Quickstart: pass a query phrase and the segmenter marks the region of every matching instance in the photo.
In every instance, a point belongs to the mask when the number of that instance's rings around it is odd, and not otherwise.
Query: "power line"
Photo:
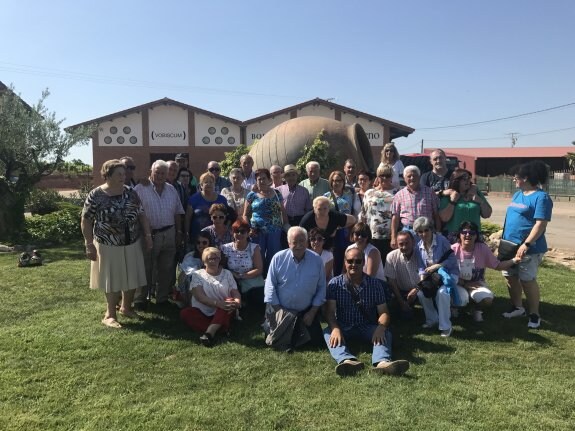
[[[575,102],[565,104],[561,105],[521,114],[493,119],[469,123],[459,124],[447,126],[439,126],[433,127],[419,128],[416,130],[432,130],[452,128],[464,127],[495,122],[527,116],[558,109],[564,108],[566,107],[575,105]]]

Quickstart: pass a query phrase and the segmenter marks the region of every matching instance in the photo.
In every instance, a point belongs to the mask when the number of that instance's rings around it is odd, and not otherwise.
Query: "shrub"
[[[221,172],[221,176],[228,177],[231,169],[240,167],[240,159],[242,155],[250,153],[249,152],[250,147],[244,145],[237,146],[233,151],[224,153],[224,159],[220,162]]]
[[[306,168],[306,164],[311,161],[319,162],[322,172],[326,173],[331,172],[336,169],[338,165],[337,161],[338,157],[338,153],[334,148],[330,148],[330,145],[328,141],[324,140],[324,129],[317,136],[311,144],[306,144],[302,152],[301,156],[296,163],[296,166],[300,174],[299,182],[307,178]]]
[[[76,192],[71,193],[65,200],[71,203],[76,205],[83,206],[84,203],[88,194],[92,190],[92,186],[91,182],[82,182],[80,189]]]
[[[484,236],[488,237],[492,234],[501,230],[503,230],[501,226],[497,224],[488,222],[482,222],[481,225],[481,230]]]
[[[61,243],[72,240],[77,240],[82,238],[80,223],[81,209],[77,206],[69,204],[63,204],[67,208],[45,215],[37,215],[27,218],[25,222],[27,232],[31,240],[37,242],[42,242]]]
[[[31,192],[26,205],[27,210],[33,214],[43,215],[51,213],[58,210],[58,203],[62,201],[63,199],[57,191],[49,189],[36,189]]]

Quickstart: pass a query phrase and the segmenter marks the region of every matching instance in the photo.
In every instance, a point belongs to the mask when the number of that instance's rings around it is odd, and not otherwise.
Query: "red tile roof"
[[[563,157],[570,152],[575,152],[575,146],[566,146],[562,147],[521,147],[507,148],[503,147],[483,148],[442,148],[447,154],[460,155],[474,157],[475,159],[482,158],[508,158],[531,157],[539,157],[543,158],[554,157]],[[427,154],[431,153],[434,149],[426,149],[423,151]]]

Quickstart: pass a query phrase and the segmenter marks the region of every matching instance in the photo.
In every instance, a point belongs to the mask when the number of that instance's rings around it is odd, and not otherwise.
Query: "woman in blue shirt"
[[[526,311],[522,303],[522,293],[525,293],[529,314],[528,328],[539,328],[541,320],[539,313],[540,289],[536,279],[538,268],[547,249],[547,243],[544,235],[547,224],[551,219],[553,203],[548,194],[539,187],[547,182],[548,176],[547,166],[542,161],[533,161],[518,166],[513,171],[515,184],[519,189],[513,196],[512,201],[507,209],[503,234],[504,239],[520,244],[516,257],[522,259],[519,264],[502,273],[506,279],[511,302],[511,306],[508,312],[503,313],[503,317],[510,318],[524,316]]]

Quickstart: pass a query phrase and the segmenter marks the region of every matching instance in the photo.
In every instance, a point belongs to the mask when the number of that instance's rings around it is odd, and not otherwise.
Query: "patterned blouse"
[[[108,195],[101,187],[94,188],[87,196],[82,213],[82,217],[92,221],[94,238],[98,242],[106,245],[121,246],[129,245],[135,243],[139,238],[140,233],[139,224],[139,216],[144,211],[139,197],[135,191],[125,185],[122,194],[113,196]]]
[[[216,232],[214,225],[210,225],[202,229],[202,232],[207,232],[210,236],[211,240],[211,244],[221,250],[223,245],[233,241],[232,231],[228,226],[222,237],[219,237]]]
[[[369,189],[365,194],[363,201],[361,216],[361,220],[368,224],[374,239],[389,239],[391,230],[391,220],[392,216],[391,211],[391,205],[393,201],[393,194],[389,191],[384,191],[377,189]]]
[[[340,196],[336,196],[330,192],[325,193],[324,196],[330,200],[330,207],[335,210],[342,213],[349,215],[355,214],[355,211],[359,205],[359,201],[354,191],[350,188],[346,187],[342,195]],[[337,204],[337,210],[334,200],[335,196]]]
[[[227,263],[228,269],[239,274],[243,274],[253,269],[254,269],[253,260],[253,256],[255,249],[258,245],[254,243],[249,242],[245,250],[238,250],[236,247],[234,241],[224,245],[221,248],[223,254],[226,255],[228,261]]]
[[[261,232],[265,233],[270,231],[281,230],[283,224],[281,208],[282,210],[282,194],[274,190],[273,197],[267,198],[261,198],[257,192],[250,192],[247,196],[246,200],[247,204],[251,206],[252,213],[250,223],[252,227],[257,229]]]

